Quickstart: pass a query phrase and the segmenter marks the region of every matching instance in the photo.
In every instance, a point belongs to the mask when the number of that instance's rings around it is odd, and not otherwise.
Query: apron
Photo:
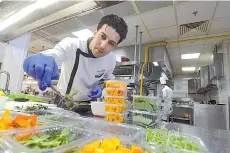
[[[68,101],[68,103],[65,103],[63,106],[59,105],[61,100],[61,97],[58,96],[58,94],[55,98],[55,105],[56,103],[58,107],[61,107],[68,110],[73,111],[83,116],[87,116],[88,117],[93,116],[91,109],[90,101]],[[76,52],[76,56],[75,61],[70,77],[67,88],[66,93],[67,94],[69,95],[72,87],[75,76],[77,71],[77,70],[76,66],[77,67],[79,63],[78,64],[78,59],[79,55],[77,53],[79,52]]]
[[[172,105],[172,101],[166,101],[168,100],[165,101],[161,103],[162,109],[162,118],[163,120],[167,120],[169,115],[171,115],[171,114],[173,110]]]

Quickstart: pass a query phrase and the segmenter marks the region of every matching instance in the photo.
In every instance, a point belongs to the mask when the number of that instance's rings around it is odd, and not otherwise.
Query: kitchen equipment
[[[94,116],[100,116],[104,117],[105,115],[105,102],[100,102],[94,101],[92,102],[91,103],[91,110]]]
[[[213,105],[215,105],[217,103],[216,100],[210,100],[209,99],[208,104]]]

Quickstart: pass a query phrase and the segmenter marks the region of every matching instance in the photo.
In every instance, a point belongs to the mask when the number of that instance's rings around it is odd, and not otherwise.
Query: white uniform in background
[[[164,87],[162,90],[162,98],[163,102],[161,106],[163,107],[162,118],[163,120],[167,120],[168,115],[172,113],[172,102],[173,90],[166,85],[166,78],[162,77],[160,79],[161,84],[165,86]]]
[[[87,95],[93,90],[94,86],[98,84],[101,79],[107,80],[115,78],[112,74],[116,64],[116,58],[113,52],[111,52],[105,56],[99,58],[95,58],[89,48],[90,39],[87,41],[83,41],[79,39],[75,38],[65,38],[60,42],[52,49],[47,50],[42,52],[43,54],[48,55],[54,57],[58,65],[62,64],[61,73],[57,87],[58,91],[64,96],[69,89],[70,91],[70,95],[73,91],[78,90],[78,94],[74,98],[75,101],[86,101],[90,100]],[[72,75],[73,71],[77,71],[75,75]],[[72,77],[72,81],[70,81],[71,79]]]

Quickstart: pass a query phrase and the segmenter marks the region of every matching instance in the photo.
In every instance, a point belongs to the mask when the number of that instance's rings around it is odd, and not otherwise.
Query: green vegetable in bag
[[[69,128],[66,128],[61,131],[58,131],[50,132],[47,134],[39,136],[33,136],[32,139],[27,140],[23,141],[21,141],[21,143],[30,148],[45,149],[61,146],[60,145],[68,144],[68,143],[77,139],[77,136],[71,132]]]

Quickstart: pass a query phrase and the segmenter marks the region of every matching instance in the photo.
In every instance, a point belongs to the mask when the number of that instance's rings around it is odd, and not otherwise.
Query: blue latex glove
[[[51,80],[54,80],[58,78],[59,76],[58,67],[53,57],[44,55],[40,53],[33,55],[25,59],[23,66],[25,72],[39,82],[39,88],[44,91],[46,88],[51,86]]]
[[[100,98],[102,95],[102,89],[100,85],[96,85],[88,96],[89,98],[93,99]]]

